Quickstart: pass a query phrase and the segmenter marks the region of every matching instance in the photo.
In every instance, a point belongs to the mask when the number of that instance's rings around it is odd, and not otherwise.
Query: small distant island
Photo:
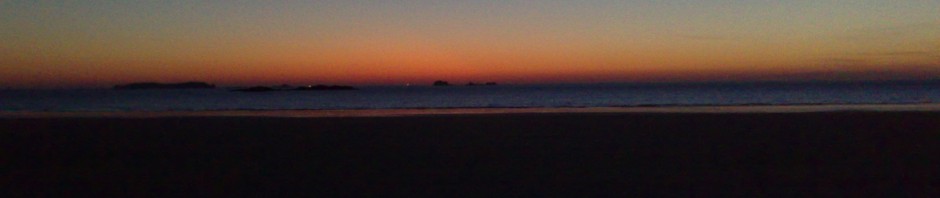
[[[170,83],[143,82],[134,83],[119,85],[112,87],[117,90],[130,90],[153,89],[213,89],[217,87],[215,85],[203,82],[197,82]]]
[[[353,90],[357,90],[357,88],[351,86],[337,85],[315,85],[301,86],[293,88],[288,85],[282,85],[273,87],[261,86],[257,86],[246,88],[232,90],[232,91],[245,92],[259,92],[282,91],[334,91]]]
[[[498,84],[496,82],[492,82],[480,83],[469,82],[465,85],[468,86],[494,86]]]
[[[469,82],[464,86],[495,86],[498,84],[495,82],[477,83],[473,82]],[[451,84],[449,82],[441,80],[437,80],[431,85],[436,86],[451,86]]]

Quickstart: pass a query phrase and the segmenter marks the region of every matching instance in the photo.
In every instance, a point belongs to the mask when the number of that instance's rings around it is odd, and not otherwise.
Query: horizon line
[[[487,82],[494,82],[499,86],[552,86],[575,85],[608,85],[631,84],[643,85],[668,84],[773,84],[781,83],[783,84],[826,83],[902,83],[906,82],[911,83],[940,83],[940,77],[935,78],[919,79],[803,79],[781,80],[683,80],[661,81],[615,81],[593,82],[524,82],[518,83],[494,81],[472,81],[470,82],[481,84]],[[434,87],[433,81],[425,83],[365,83],[359,84],[353,83],[349,84],[339,83],[286,83],[230,84],[219,84],[208,81],[192,80],[186,80],[182,81],[142,81],[123,83],[106,86],[48,86],[26,87],[0,87],[0,90],[56,90],[79,89],[112,89],[117,85],[123,85],[137,83],[150,83],[173,84],[197,82],[210,84],[218,88],[240,88],[258,86],[268,86],[272,87],[286,85],[293,87],[299,86],[316,85],[339,85],[365,87]],[[469,87],[464,83],[456,83],[448,85],[450,87]],[[454,81],[442,80],[449,82],[463,82],[461,81]]]

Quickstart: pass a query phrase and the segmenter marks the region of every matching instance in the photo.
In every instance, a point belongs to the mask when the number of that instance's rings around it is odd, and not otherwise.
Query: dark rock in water
[[[494,82],[479,83],[470,82],[465,85],[467,86],[491,86],[498,85]]]
[[[232,91],[247,92],[262,92],[277,91],[280,89],[275,89],[275,88],[260,86],[254,86],[256,87],[252,87],[241,89],[237,89]]]
[[[355,88],[350,86],[332,85],[316,85],[314,86],[303,86],[295,88],[294,90],[301,91],[313,91],[332,90],[358,90]]]
[[[210,84],[203,82],[194,82],[174,83],[164,84],[166,83],[144,82],[138,83],[133,83],[122,85],[118,85],[114,86],[114,89],[123,90],[146,89],[211,89],[215,88],[215,85]]]
[[[433,86],[450,86],[450,84],[446,81],[438,80],[433,83]]]
[[[258,86],[248,88],[240,89],[233,90],[233,91],[246,92],[259,92],[282,91],[329,91],[352,90],[358,90],[355,88],[350,86],[334,85],[313,85],[309,86],[305,86],[297,87],[292,89],[288,88],[283,88],[283,86],[274,87]]]

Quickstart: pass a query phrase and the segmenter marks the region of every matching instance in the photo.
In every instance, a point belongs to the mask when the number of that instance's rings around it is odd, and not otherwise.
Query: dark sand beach
[[[793,196],[810,195],[887,196],[938,196],[940,192],[940,111],[825,111],[821,112],[718,113],[698,112],[673,113],[653,112],[499,113],[354,117],[201,116],[124,117],[120,116],[12,117],[0,118],[0,141],[2,156],[0,184],[9,193],[26,196],[42,195],[67,196],[87,193],[122,197],[148,195],[222,195],[261,196],[298,195],[436,195],[440,196],[481,195],[539,196],[554,195],[698,196],[703,195],[748,196],[773,195]]]

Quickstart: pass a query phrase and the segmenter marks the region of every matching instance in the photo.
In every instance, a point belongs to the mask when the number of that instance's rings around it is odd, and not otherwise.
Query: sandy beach
[[[818,112],[853,111],[883,112],[940,112],[940,103],[923,103],[921,104],[826,104],[804,105],[738,105],[716,106],[662,106],[640,107],[593,107],[571,108],[437,108],[415,109],[357,109],[335,110],[229,110],[207,111],[134,111],[126,112],[122,111],[106,112],[32,112],[28,111],[10,112],[0,112],[0,118],[71,118],[84,117],[103,118],[107,117],[120,118],[147,118],[170,117],[284,117],[305,118],[328,117],[389,117],[412,116],[447,115],[498,114],[546,114],[569,113],[718,113],[722,114],[733,113],[785,113]]]
[[[239,195],[246,196],[309,195],[434,195],[438,196],[477,195],[544,196],[552,195],[681,196],[723,195],[728,196],[936,196],[940,193],[940,110],[909,106],[819,107],[776,107],[775,111],[757,107],[723,107],[674,109],[564,110],[475,110],[480,112],[454,112],[450,110],[421,110],[425,113],[388,113],[349,115],[338,112],[246,112],[218,114],[200,112],[185,114],[161,113],[55,115],[5,113],[0,119],[0,143],[4,157],[0,184],[16,196],[64,196],[87,193],[112,196],[172,195]]]

